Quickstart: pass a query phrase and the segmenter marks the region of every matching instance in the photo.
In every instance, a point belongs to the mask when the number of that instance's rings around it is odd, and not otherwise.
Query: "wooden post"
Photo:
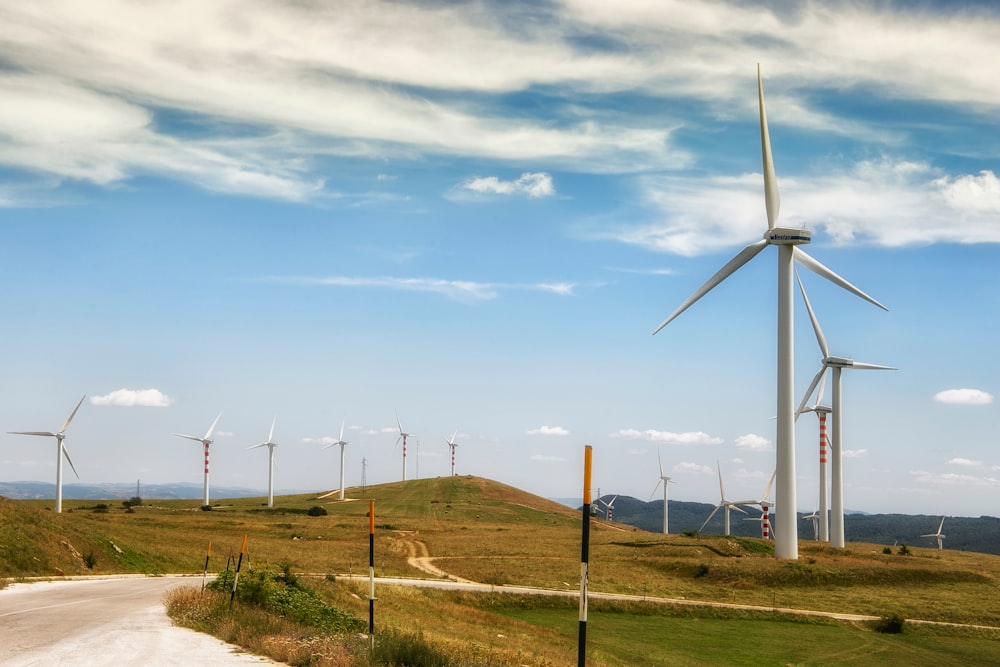
[[[585,451],[583,494],[581,557],[581,573],[579,617],[578,658],[578,667],[585,667],[586,661],[586,630],[588,607],[589,547],[589,537],[591,506],[591,495],[590,488],[592,465],[592,446],[586,445]]]

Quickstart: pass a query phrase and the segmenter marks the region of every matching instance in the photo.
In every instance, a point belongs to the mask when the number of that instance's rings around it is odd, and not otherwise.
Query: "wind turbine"
[[[720,502],[713,510],[699,529],[699,533],[703,531],[706,525],[720,508],[724,508],[724,535],[730,535],[730,509],[734,509],[742,513],[747,513],[736,502],[726,500],[721,470],[721,466],[717,463],[720,491]]]
[[[765,205],[768,227],[761,239],[745,247],[687,299],[653,331],[654,335],[703,296],[752,259],[768,245],[776,245],[778,250],[777,371],[777,424],[776,443],[777,503],[786,508],[794,508],[796,499],[795,474],[793,383],[794,374],[792,265],[794,260],[843,288],[884,309],[882,305],[853,285],[814,259],[797,246],[810,243],[811,230],[777,227],[780,202],[767,125],[761,74],[758,64],[758,93]],[[796,512],[786,511],[781,514],[775,556],[779,558],[798,559]]]
[[[931,534],[921,535],[921,537],[932,537],[936,538],[937,542],[937,547],[939,550],[943,549],[943,542],[945,535],[941,532],[943,528],[943,524],[945,517],[943,516],[940,523],[936,533]]]
[[[398,410],[396,413],[397,424],[399,431],[399,435],[397,439],[397,445],[401,440],[402,444],[403,474],[402,481],[406,481],[406,462],[407,440],[408,437],[414,437],[415,434],[405,432],[402,427],[398,415]]]
[[[445,438],[446,443],[447,443],[450,450],[451,460],[451,476],[455,476],[455,450],[458,445],[455,441],[457,434],[457,429],[453,434],[450,439]]]
[[[64,456],[77,478],[79,479],[79,476],[64,444],[65,433],[86,396],[84,395],[73,410],[58,432],[7,432],[11,434],[54,437],[57,445],[55,513],[61,513],[62,509],[62,460]]]
[[[180,437],[201,442],[204,449],[204,478],[203,501],[203,507],[209,506],[209,447],[214,442],[211,437],[217,423],[221,417],[221,411],[204,436],[200,437],[175,433],[174,435]]]
[[[841,548],[845,547],[842,466],[843,451],[842,446],[842,392],[841,375],[843,369],[880,370],[898,370],[892,367],[859,362],[848,358],[831,356],[825,337],[809,301],[801,281],[796,273],[796,278],[821,352],[823,356],[820,369],[814,377],[799,407],[799,412],[803,411],[806,403],[818,384],[821,388],[828,369],[833,368],[832,391],[832,430],[831,455],[832,459],[831,474],[831,497],[832,513],[830,525],[830,542],[832,547]]]
[[[777,502],[772,502],[768,500],[771,489],[775,481],[777,470],[772,475],[760,499],[740,501],[733,501],[746,506],[758,506],[761,510],[761,516],[757,518],[746,518],[745,521],[759,521],[761,524],[763,539],[771,539],[772,535],[770,519],[770,509],[776,506]],[[795,512],[791,512],[796,518],[797,524],[797,516]],[[777,549],[777,538],[775,535],[776,547]]]
[[[675,482],[670,477],[663,474],[662,464],[658,450],[659,479],[650,496],[650,500],[662,483],[663,489],[663,526],[662,530],[663,534],[668,534],[668,485]]]
[[[606,518],[609,522],[613,522],[613,505],[618,496],[616,494],[610,502],[605,502],[602,498],[598,498],[598,502],[605,506],[605,512]]]
[[[273,472],[275,463],[274,456],[274,447],[278,446],[273,440],[273,435],[276,418],[273,418],[271,427],[267,441],[264,443],[246,448],[249,449],[264,447],[268,447],[269,452],[268,463],[268,493],[267,508],[273,507]],[[207,455],[206,457],[206,469],[207,467]]]
[[[814,524],[818,523],[815,529],[817,541],[825,542],[829,541],[828,475],[827,471],[829,438],[827,432],[827,417],[832,412],[832,408],[821,404],[825,382],[819,385],[819,391],[816,402],[813,406],[801,408],[800,412],[813,412],[817,415],[819,422],[819,499]]]
[[[340,475],[339,496],[339,500],[344,500],[345,470],[345,464],[344,449],[348,442],[343,440],[344,426],[345,423],[342,419],[342,426],[340,431],[340,435],[337,441],[325,446],[323,449],[340,445]]]
[[[818,509],[814,509],[813,513],[803,517],[804,519],[811,520],[813,528],[814,536],[814,541],[820,541],[820,532],[819,527],[820,521],[820,517]]]

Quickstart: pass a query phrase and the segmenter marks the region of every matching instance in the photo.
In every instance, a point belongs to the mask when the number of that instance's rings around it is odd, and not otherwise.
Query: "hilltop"
[[[411,480],[347,491],[346,502],[329,493],[277,497],[275,509],[263,507],[263,498],[217,499],[211,511],[201,511],[198,501],[151,501],[129,513],[121,504],[66,500],[64,514],[53,514],[45,501],[0,500],[0,573],[6,577],[117,573],[201,573],[209,541],[212,545],[211,572],[225,570],[228,557],[248,535],[248,564],[255,569],[323,574],[314,581],[329,599],[362,618],[367,612],[365,584],[341,580],[335,575],[368,572],[368,497],[375,500],[375,565],[378,576],[429,577],[415,565],[431,565],[446,576],[491,584],[500,592],[509,583],[572,592],[579,587],[581,514],[575,509],[478,476]],[[841,551],[802,540],[798,562],[775,560],[771,543],[744,537],[663,535],[594,518],[591,531],[590,590],[635,595],[635,599],[672,599],[916,619],[1000,628],[1000,612],[995,605],[1000,560],[997,556],[911,546],[906,552],[869,543],[851,543]],[[518,597],[381,587],[378,592],[380,623],[423,631],[432,641],[471,643],[522,656],[520,664],[568,665],[576,630],[574,602],[523,601]],[[783,640],[752,650],[747,638],[768,635],[771,622],[784,618],[750,611],[697,609],[640,602],[594,602],[591,609],[611,625],[654,623],[662,630],[640,635],[622,625],[619,639],[596,632],[593,639],[606,647],[595,665],[638,665],[626,655],[681,655],[689,662],[648,661],[643,664],[694,664],[698,646],[727,647],[742,654],[795,663],[801,656],[797,629],[775,628]],[[948,647],[964,661],[944,664],[975,664],[965,654],[1000,660],[999,632],[983,646],[965,631],[960,648]],[[676,631],[702,633],[721,624],[711,637],[679,649],[662,628],[680,623]],[[846,638],[836,633],[826,648],[817,644],[816,626],[800,641],[834,662]],[[916,663],[937,661],[941,629],[932,645],[921,644],[906,654]],[[863,645],[883,661],[886,644],[872,638],[869,627],[842,631],[867,633]]]

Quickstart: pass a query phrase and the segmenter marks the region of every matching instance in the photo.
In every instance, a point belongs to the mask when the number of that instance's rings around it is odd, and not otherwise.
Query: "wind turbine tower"
[[[273,440],[273,435],[276,418],[273,418],[271,427],[267,441],[263,443],[249,447],[247,450],[257,448],[264,447],[268,447],[268,487],[267,508],[273,508],[273,474],[275,462],[274,457],[274,447],[278,446]],[[206,476],[207,474],[207,448],[206,450]],[[207,497],[207,486],[206,488],[206,499]]]
[[[822,386],[827,370],[833,368],[832,391],[832,431],[831,454],[832,458],[831,475],[831,496],[830,543],[832,547],[841,548],[845,547],[842,465],[843,456],[842,439],[842,385],[841,378],[843,369],[878,370],[898,370],[892,367],[859,362],[847,358],[830,355],[828,344],[807,296],[801,280],[795,275],[822,355],[821,368],[814,377],[799,407],[799,412],[803,411],[806,403],[817,386]]]
[[[407,437],[414,437],[415,434],[405,432],[402,427],[398,416],[398,412],[396,412],[397,425],[399,430],[399,435],[397,439],[397,443],[402,442],[402,450],[403,468],[402,481],[406,481],[406,475],[407,471],[406,466],[407,442]]]
[[[455,441],[457,434],[457,429],[453,434],[450,439],[445,438],[446,443],[447,443],[450,450],[451,462],[451,476],[455,476],[455,452],[458,445]]]
[[[815,526],[815,539],[822,542],[829,542],[829,513],[828,500],[829,496],[828,483],[828,446],[829,442],[827,430],[827,416],[832,413],[832,408],[820,404],[824,385],[821,383],[816,405],[802,409],[802,412],[813,412],[817,415],[819,422],[819,489],[818,508],[813,519]]]
[[[699,533],[703,531],[706,525],[720,508],[724,508],[724,535],[731,535],[730,525],[730,509],[734,509],[746,515],[746,511],[742,509],[736,501],[730,501],[725,498],[725,493],[720,463],[717,463],[720,492],[720,502],[713,510],[699,529]]]
[[[204,477],[203,500],[203,507],[209,506],[209,452],[210,446],[214,441],[210,438],[220,418],[222,413],[220,412],[204,436],[200,437],[175,433],[174,435],[180,437],[201,442],[204,450]]]
[[[675,482],[668,476],[664,475],[659,450],[658,452],[659,480],[651,493],[650,500],[657,490],[662,483],[663,489],[663,515],[662,530],[663,534],[668,534],[668,485]]]
[[[86,397],[85,394],[80,400],[60,429],[60,430],[54,433],[50,432],[7,432],[10,434],[16,434],[52,437],[56,438],[57,450],[56,456],[55,513],[61,513],[62,509],[62,461],[64,457],[69,464],[75,475],[79,480],[79,476],[64,444],[66,436],[66,431]]]
[[[340,446],[340,472],[339,495],[339,500],[344,500],[345,496],[345,492],[344,488],[345,484],[345,446],[349,443],[343,439],[345,421],[342,420],[342,426],[340,431],[340,435],[337,441],[325,446],[324,449],[335,446]]]
[[[787,509],[780,516],[774,556],[785,559],[798,559],[797,513],[792,510],[796,503],[795,469],[793,383],[794,379],[793,314],[793,291],[792,268],[795,261],[845,289],[883,308],[879,303],[811,257],[799,247],[811,241],[811,231],[804,229],[777,227],[780,201],[772,155],[765,109],[761,73],[758,65],[758,94],[765,206],[767,218],[767,228],[762,239],[747,246],[710,278],[654,330],[654,335],[703,296],[752,259],[768,245],[777,246],[778,255],[777,363],[776,503]]]

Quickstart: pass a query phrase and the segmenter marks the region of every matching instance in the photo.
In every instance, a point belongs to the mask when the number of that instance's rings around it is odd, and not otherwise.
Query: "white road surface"
[[[200,579],[177,577],[135,577],[12,584],[0,592],[0,665],[7,667],[45,666],[102,667],[113,665],[152,667],[274,665],[273,661],[239,652],[237,648],[208,635],[172,626],[163,606],[164,593],[175,586],[200,586]]]

